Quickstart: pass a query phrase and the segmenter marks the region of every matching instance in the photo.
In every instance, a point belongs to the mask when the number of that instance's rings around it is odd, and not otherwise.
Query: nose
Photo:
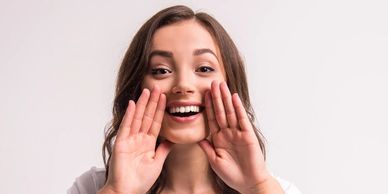
[[[194,93],[194,90],[193,90],[186,86],[184,86],[180,84],[179,86],[176,86],[172,88],[172,93],[177,94],[181,94],[185,95],[187,94]]]
[[[181,94],[183,95],[190,94],[194,93],[195,89],[194,84],[195,84],[193,79],[191,78],[193,77],[188,74],[190,73],[184,73],[186,74],[179,73],[181,74],[177,75],[177,79],[175,79],[175,83],[173,87],[172,88],[172,93],[175,94]]]

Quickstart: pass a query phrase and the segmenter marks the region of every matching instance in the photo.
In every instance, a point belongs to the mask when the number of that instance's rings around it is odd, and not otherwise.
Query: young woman
[[[120,68],[116,88],[111,127],[107,130],[103,153],[105,169],[93,168],[78,179],[68,193],[126,193],[130,194],[203,193],[225,193],[262,194],[299,193],[293,185],[272,176],[266,167],[264,141],[259,129],[255,127],[253,110],[250,103],[244,65],[236,47],[227,33],[217,21],[206,13],[195,13],[186,6],[175,6],[160,11],[146,22],[140,29],[132,41]]]

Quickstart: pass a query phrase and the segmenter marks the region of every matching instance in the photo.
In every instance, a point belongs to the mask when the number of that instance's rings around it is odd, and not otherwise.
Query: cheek
[[[152,89],[152,84],[153,86],[152,81],[152,80],[147,74],[144,78],[144,79],[141,85],[141,89],[142,89],[146,88],[150,90]]]
[[[220,74],[220,75],[213,76],[205,79],[200,79],[198,82],[198,87],[199,85],[201,89],[200,89],[203,94],[206,91],[211,89],[211,83],[216,80],[219,82],[226,81],[223,75]]]
[[[160,88],[162,93],[167,93],[169,90],[171,83],[170,85],[169,80],[159,80],[152,78],[151,78],[148,76],[146,76],[144,80],[142,85],[142,89],[145,88],[152,90],[152,88],[156,85]]]

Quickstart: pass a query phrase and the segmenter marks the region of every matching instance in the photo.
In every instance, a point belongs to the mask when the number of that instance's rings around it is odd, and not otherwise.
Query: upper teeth
[[[199,112],[199,106],[182,106],[178,107],[170,107],[169,110],[170,113],[179,113],[194,112]]]

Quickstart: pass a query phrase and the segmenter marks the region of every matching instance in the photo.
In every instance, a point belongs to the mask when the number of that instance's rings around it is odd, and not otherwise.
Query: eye
[[[210,67],[206,66],[202,66],[196,70],[198,71],[196,72],[210,72],[214,71],[214,69]]]
[[[163,68],[155,68],[151,70],[151,74],[155,75],[159,75],[164,74],[171,73],[171,71],[167,69]]]

